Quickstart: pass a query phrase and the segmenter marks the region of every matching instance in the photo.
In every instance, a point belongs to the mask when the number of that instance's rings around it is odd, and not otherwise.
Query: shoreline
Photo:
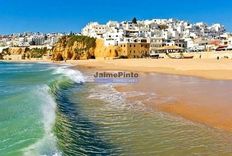
[[[177,77],[172,75],[154,74],[144,74],[138,84],[117,85],[114,87],[117,91],[121,93],[134,92],[139,92],[144,93],[143,96],[137,96],[130,98],[129,96],[128,100],[132,102],[135,100],[141,100],[144,105],[145,106],[152,109],[167,113],[171,115],[183,118],[187,120],[205,125],[213,128],[220,129],[225,131],[232,132],[232,115],[230,111],[232,107],[231,103],[232,99],[230,95],[232,92],[230,88],[232,87],[232,81],[215,81],[193,77],[185,77],[181,76]]]
[[[192,60],[177,60],[165,59],[161,60],[145,59],[138,60],[134,59],[132,60],[82,60],[62,62],[57,62],[47,61],[47,63],[65,64],[69,64],[73,66],[72,68],[77,69],[96,71],[98,70],[121,71],[130,71],[144,73],[147,75],[151,73],[157,73],[161,75],[165,74],[164,77],[167,75],[173,76],[177,75],[181,77],[183,76],[189,78],[198,79],[214,80],[218,80],[221,82],[226,81],[231,82],[232,78],[232,60],[203,60],[205,59],[199,60],[194,59]],[[172,101],[171,103],[159,104],[153,101],[149,101],[149,103],[144,105],[146,106],[157,109],[175,116],[179,116],[191,121],[207,125],[216,128],[222,129],[226,131],[232,131],[232,122],[229,120],[232,119],[232,115],[227,116],[226,118],[224,114],[228,115],[230,110],[231,106],[227,103],[220,105],[221,101],[220,100],[216,101],[213,106],[208,100],[205,105],[204,101],[192,102],[191,98],[187,98],[189,100],[182,100],[188,95],[183,95],[176,101]],[[150,84],[155,85],[151,78],[144,82],[142,86],[149,88]],[[142,88],[141,86],[137,88],[127,84],[127,88],[134,90]],[[166,94],[170,91],[161,86],[160,90]],[[120,87],[115,87],[116,91],[122,92],[127,89],[122,89],[122,91]],[[201,94],[197,96],[193,97],[194,99],[201,98]],[[10,61],[13,62],[33,62],[31,61]],[[204,86],[199,86],[198,90],[204,89]],[[206,88],[209,92],[215,88]],[[176,90],[178,88],[172,87],[170,88]],[[148,92],[152,92],[152,90],[148,88]],[[210,99],[209,93],[206,98]],[[213,83],[219,83],[218,81],[214,81]],[[35,62],[43,62],[39,60],[40,61],[32,61]],[[231,98],[227,97],[226,100]],[[225,88],[227,86],[222,86]]]
[[[144,73],[154,73],[174,75],[194,77],[202,78],[212,80],[232,80],[232,60],[228,59],[223,59],[219,60],[213,59],[127,59],[105,60],[98,60],[92,59],[94,60],[67,60],[66,62],[62,61],[40,60],[0,60],[0,62],[9,62],[32,63],[37,63],[41,62],[44,63],[65,64],[69,64],[75,67],[80,67],[84,68],[100,70],[123,71],[130,71]]]
[[[217,84],[226,81],[231,82],[232,78],[232,60],[203,60],[168,60],[170,59],[158,60],[146,59],[138,60],[105,60],[75,61],[70,61],[66,62],[75,66],[75,68],[81,67],[82,68],[90,69],[94,71],[100,70],[119,71],[130,71],[144,73],[147,75],[151,73],[157,73],[161,75],[168,76],[173,76],[177,75],[181,77],[187,77],[187,79],[205,79],[204,81],[217,80],[219,81],[211,82],[212,84],[216,83]],[[218,128],[227,131],[232,132],[232,123],[230,120],[232,116],[228,115],[231,107],[226,101],[220,105],[221,101],[214,98],[210,97],[210,94],[206,94],[206,97],[201,97],[201,95],[196,96],[191,98],[199,98],[204,100],[200,100],[194,103],[190,98],[184,100],[182,99],[189,95],[181,95],[177,100],[170,103],[158,104],[153,101],[149,101],[145,106],[153,108],[163,112],[165,112],[175,116],[179,116],[191,121],[207,125],[211,127]],[[155,85],[150,78],[143,85],[137,88],[148,87],[149,89],[149,85]],[[214,88],[213,87],[205,88],[199,84],[198,90],[203,90],[211,92]],[[204,103],[205,98],[211,98],[216,100],[217,102],[212,101],[214,105],[210,103],[210,100],[206,100],[206,103]],[[123,92],[123,90],[119,89],[121,87],[115,87],[116,91]],[[162,92],[169,92],[166,90],[170,88],[165,89],[161,87]],[[133,91],[137,87],[130,86]],[[128,91],[128,85],[123,89]],[[227,118],[224,114],[228,114]],[[143,66],[145,62],[147,65]],[[149,90],[148,93],[153,91]],[[217,96],[216,92],[214,96]],[[175,89],[174,87],[171,89]]]
[[[148,59],[127,59],[125,60],[122,59],[118,60],[87,60],[69,61],[65,62],[77,66],[103,70],[116,70],[129,71],[147,73],[156,73],[176,75],[189,76],[202,78],[214,80],[232,80],[232,60],[226,60],[202,59],[181,60],[165,59],[160,60]]]

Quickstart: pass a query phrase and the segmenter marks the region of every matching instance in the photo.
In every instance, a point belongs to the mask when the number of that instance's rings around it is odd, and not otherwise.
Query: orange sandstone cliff
[[[62,38],[61,38],[59,42],[55,44],[54,48],[53,49],[53,59],[56,60],[70,60],[89,59],[93,58],[100,59],[111,59],[117,57],[121,49],[117,46],[105,46],[104,44],[104,40],[100,39],[96,39],[85,36],[66,36]]]

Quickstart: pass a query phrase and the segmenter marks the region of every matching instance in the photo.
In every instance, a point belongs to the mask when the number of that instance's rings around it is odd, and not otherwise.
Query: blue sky
[[[209,24],[218,22],[226,26],[228,31],[232,31],[232,0],[190,0],[186,1],[182,0],[162,0],[158,1],[154,0],[84,0],[39,0],[35,1],[29,0],[0,0],[0,34],[5,34],[29,31],[38,32],[79,32],[84,25],[91,21],[97,21],[101,23],[105,23],[109,20],[116,20],[120,21],[125,20],[129,20],[136,16],[139,19],[166,18],[175,18],[189,21],[190,22],[196,22],[203,21]]]

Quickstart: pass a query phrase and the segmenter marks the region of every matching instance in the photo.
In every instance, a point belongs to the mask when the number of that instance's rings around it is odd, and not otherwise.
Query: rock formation
[[[93,58],[100,59],[110,59],[115,58],[119,56],[121,52],[121,48],[117,46],[105,46],[104,44],[104,40],[100,39],[97,39],[85,36],[80,36],[72,35],[70,36],[65,36],[63,37],[54,45],[52,50],[50,50],[46,48],[37,48],[31,49],[28,47],[11,47],[4,50],[2,54],[10,56],[11,55],[21,55],[23,60],[24,59],[37,58],[41,58],[46,54],[51,54],[52,52],[52,59],[57,61],[68,60],[72,60],[89,59]]]
[[[85,59],[94,58],[94,52],[96,45],[96,39],[84,36],[64,36],[56,43],[53,49],[53,59],[58,61],[63,60],[68,60]]]
[[[62,38],[61,38],[59,42],[55,44],[54,48],[53,49],[53,59],[56,60],[72,60],[85,59],[89,59],[93,58],[100,59],[114,58],[118,56],[118,51],[119,53],[120,49],[118,46],[105,46],[104,44],[104,40],[100,39],[96,39],[85,36],[66,36]]]
[[[96,47],[94,53],[96,59],[101,59],[99,58],[105,59],[110,58],[108,59],[118,57],[118,55],[120,51],[120,47],[116,46],[106,46],[104,45],[104,41],[100,39],[97,39],[96,42]]]

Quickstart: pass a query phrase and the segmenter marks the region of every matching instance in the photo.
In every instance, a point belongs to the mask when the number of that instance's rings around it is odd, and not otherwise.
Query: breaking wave
[[[53,74],[60,74],[67,77],[76,83],[81,83],[85,82],[85,81],[84,77],[80,71],[68,68],[69,67],[58,67],[54,72]]]
[[[54,132],[54,127],[56,123],[57,114],[57,107],[59,107],[59,104],[57,100],[58,99],[63,96],[61,95],[63,94],[56,94],[62,87],[66,86],[70,86],[74,84],[79,84],[84,83],[84,77],[81,72],[71,69],[67,67],[58,67],[53,69],[54,80],[51,81],[48,85],[44,85],[39,87],[35,89],[32,96],[42,97],[38,99],[40,99],[40,103],[42,104],[41,109],[42,121],[43,125],[44,133],[43,137],[34,144],[28,147],[23,151],[25,156],[37,155],[50,156],[59,156],[63,155],[61,151],[57,145],[57,138],[55,133]]]
[[[38,141],[34,144],[27,148],[24,153],[25,156],[37,155],[52,156],[57,156],[61,155],[61,153],[56,146],[56,138],[52,130],[55,122],[56,114],[55,115],[56,108],[56,104],[54,100],[49,91],[51,89],[47,86],[45,85],[41,87],[36,89],[35,93],[34,91],[34,96],[38,96],[42,98],[39,99],[41,100],[40,103],[44,105],[41,106],[42,121],[44,129],[44,133],[43,138]]]

